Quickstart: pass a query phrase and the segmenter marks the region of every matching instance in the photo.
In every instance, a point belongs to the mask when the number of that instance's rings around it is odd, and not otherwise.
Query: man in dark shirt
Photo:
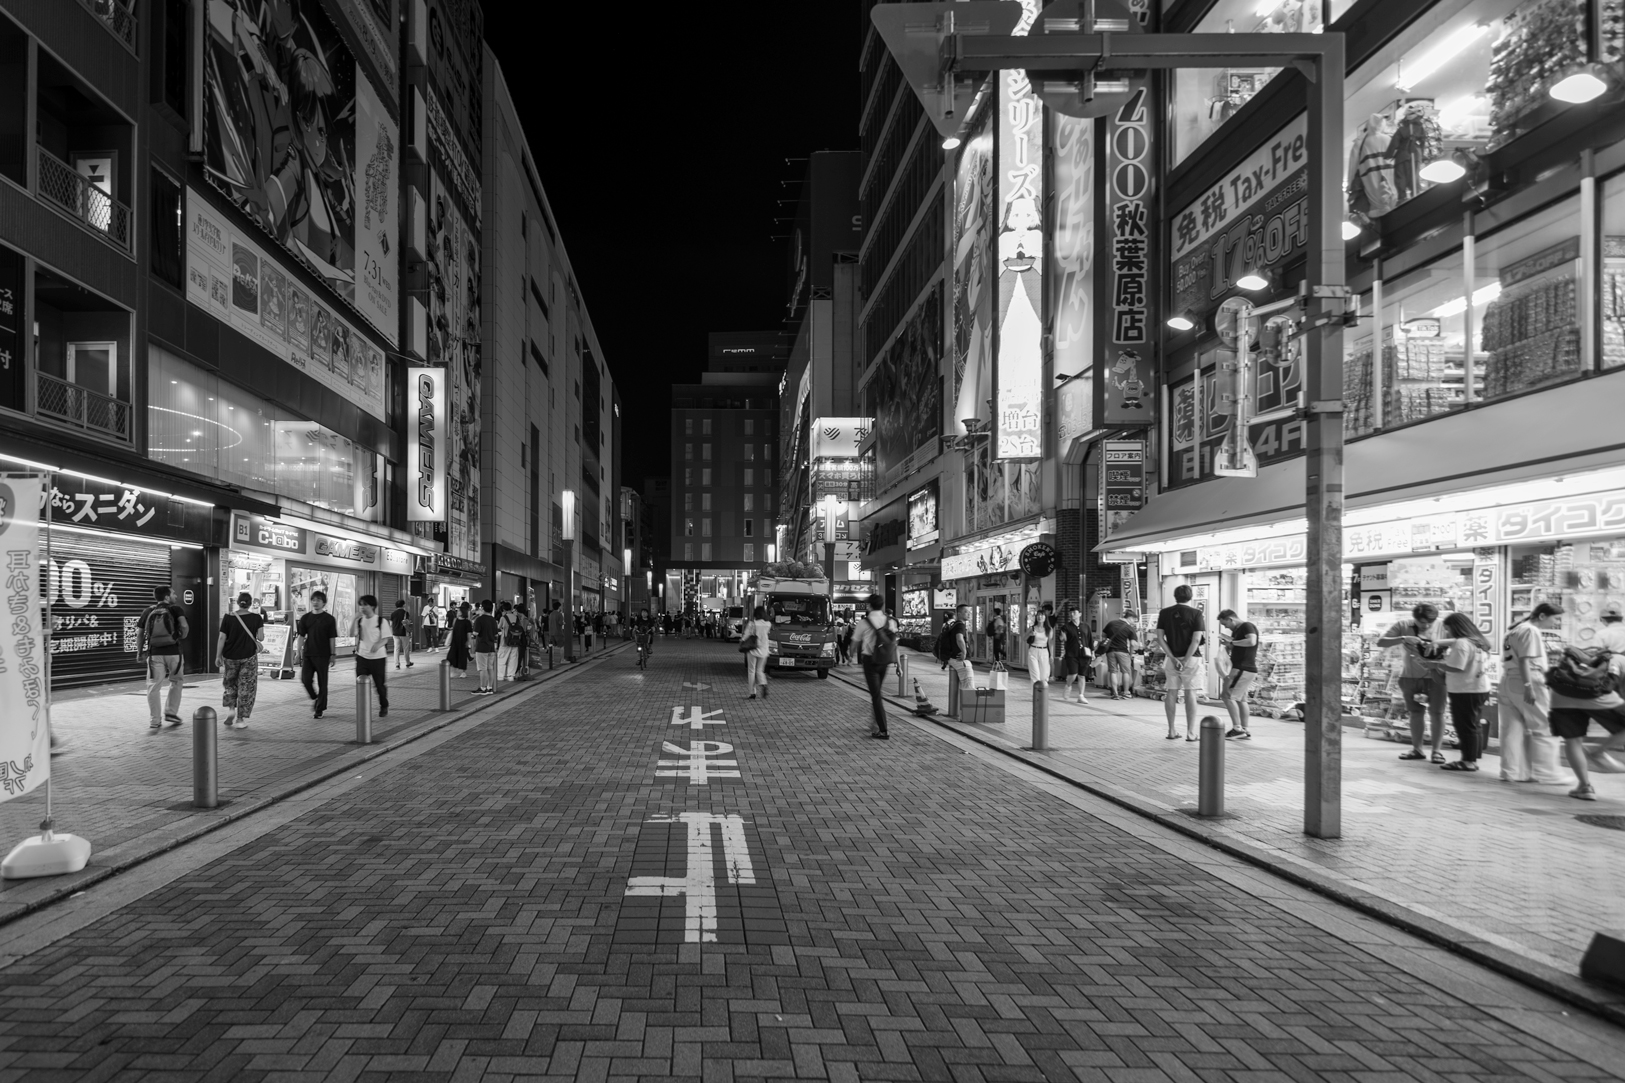
[[[1131,699],[1134,680],[1132,645],[1138,638],[1136,629],[1132,622],[1137,616],[1132,610],[1126,610],[1122,617],[1108,622],[1102,631],[1110,690],[1109,699]]]
[[[397,671],[402,668],[402,660],[408,669],[414,666],[411,657],[412,635],[412,618],[404,600],[398,600],[397,605],[388,618],[394,643],[396,666]]]
[[[500,634],[500,627],[493,613],[493,603],[489,598],[480,602],[481,612],[472,624],[476,639],[475,657],[480,684],[474,695],[495,695],[496,655]]]
[[[313,591],[310,597],[311,610],[299,617],[295,630],[298,640],[295,660],[300,664],[301,680],[307,694],[314,702],[314,717],[320,719],[327,708],[330,670],[335,660],[335,645],[338,634],[336,621],[332,614],[325,611],[327,600],[325,592]]]
[[[1243,740],[1250,739],[1249,721],[1248,690],[1257,678],[1257,654],[1259,642],[1258,630],[1254,624],[1240,620],[1234,610],[1226,609],[1218,614],[1217,621],[1230,633],[1229,646],[1231,673],[1224,679],[1222,697],[1231,718],[1232,725],[1225,737]]]
[[[1185,699],[1186,741],[1197,741],[1197,696],[1205,684],[1205,661],[1200,652],[1204,639],[1205,625],[1202,611],[1189,604],[1194,594],[1190,586],[1181,584],[1174,589],[1175,604],[1160,610],[1156,626],[1156,635],[1165,654],[1164,669],[1166,679],[1164,701],[1168,730],[1167,739],[1177,739],[1175,719],[1176,702],[1183,691]]]

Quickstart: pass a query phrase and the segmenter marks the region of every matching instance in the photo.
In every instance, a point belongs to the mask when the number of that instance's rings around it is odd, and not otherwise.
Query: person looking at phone
[[[1444,671],[1438,660],[1443,656],[1439,644],[1439,611],[1435,605],[1423,601],[1413,607],[1411,617],[1397,622],[1375,643],[1379,648],[1400,647],[1403,652],[1403,665],[1398,682],[1409,717],[1412,749],[1398,757],[1403,760],[1422,760],[1429,757],[1423,753],[1424,714],[1431,719],[1431,762],[1443,765],[1446,761],[1441,749],[1444,735],[1444,710],[1447,699]]]

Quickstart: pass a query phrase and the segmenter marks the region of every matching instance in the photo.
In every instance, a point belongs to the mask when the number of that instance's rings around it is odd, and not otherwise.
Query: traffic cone
[[[915,712],[918,716],[926,717],[938,713],[938,709],[927,699],[923,692],[918,678],[913,678],[912,681],[916,703]]]

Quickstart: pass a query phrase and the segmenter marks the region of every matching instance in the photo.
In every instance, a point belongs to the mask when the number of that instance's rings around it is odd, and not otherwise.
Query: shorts
[[[1108,671],[1133,676],[1133,655],[1129,652],[1110,651],[1106,655],[1106,662]]]
[[[1257,679],[1258,675],[1255,671],[1232,670],[1224,679],[1222,693],[1224,699],[1239,702],[1246,702],[1248,691]]]
[[[1166,658],[1164,664],[1167,691],[1185,690],[1200,692],[1205,688],[1205,661],[1198,656],[1185,663],[1182,669],[1178,668],[1175,658]]]
[[[1082,674],[1082,666],[1078,656],[1069,654],[1063,654],[1060,661],[1060,671],[1063,678],[1070,678]]]
[[[1549,711],[1549,724],[1552,735],[1562,738],[1582,738],[1586,736],[1590,722],[1594,721],[1601,725],[1610,735],[1625,729],[1625,708],[1616,707],[1600,708],[1575,708],[1553,707]]]

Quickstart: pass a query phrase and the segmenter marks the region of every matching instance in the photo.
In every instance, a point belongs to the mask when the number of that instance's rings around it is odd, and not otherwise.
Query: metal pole
[[[574,570],[573,566],[574,546],[573,539],[563,540],[565,580],[564,587],[565,596],[563,610],[565,614],[565,629],[563,649],[565,662],[575,661],[574,646],[574,633],[573,622],[575,613],[574,606]]]
[[[1048,698],[1047,683],[1042,681],[1034,681],[1032,687],[1033,693],[1032,716],[1032,740],[1031,751],[1048,751]]]
[[[949,671],[948,698],[948,715],[957,718],[960,713],[960,694],[958,671],[951,665]]]
[[[218,806],[218,785],[216,712],[212,707],[204,706],[194,711],[193,726],[193,806],[200,808],[214,808]]]
[[[358,677],[356,683],[356,742],[365,745],[372,743],[372,726],[373,716],[370,692],[370,678],[364,675]]]
[[[439,693],[439,710],[449,712],[452,708],[450,668],[449,660],[443,659],[438,665]]]
[[[908,695],[908,656],[899,652],[897,658],[898,680],[897,695],[902,696]]]
[[[1307,255],[1308,287],[1305,490],[1308,562],[1306,620],[1305,833],[1320,838],[1341,837],[1341,658],[1342,526],[1344,499],[1343,351],[1344,245],[1342,238],[1342,113],[1344,106],[1345,48],[1341,34],[1323,35],[1322,50],[1309,85],[1310,228],[1316,233]],[[1380,357],[1380,343],[1374,343],[1374,361]]]
[[[1199,782],[1198,815],[1204,817],[1221,817],[1224,813],[1224,788],[1225,726],[1216,716],[1208,715],[1201,720],[1201,730],[1199,758]]]

